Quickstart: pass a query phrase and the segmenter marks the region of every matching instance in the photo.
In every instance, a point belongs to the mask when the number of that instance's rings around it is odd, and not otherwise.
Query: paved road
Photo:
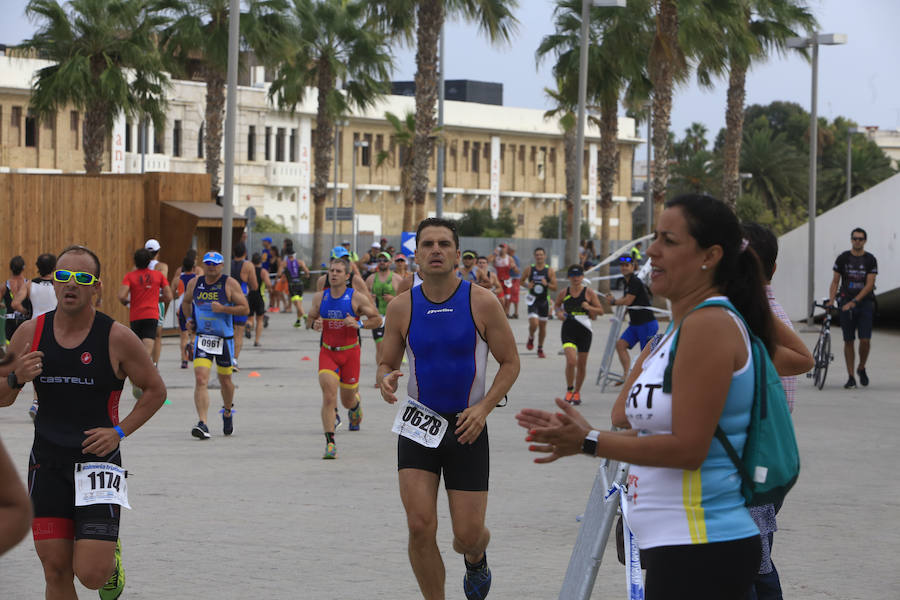
[[[375,370],[372,338],[365,338],[362,388],[365,416],[361,432],[338,431],[338,461],[321,461],[324,442],[319,423],[320,394],[316,376],[317,334],[291,329],[292,317],[274,314],[261,348],[245,347],[237,380],[235,435],[224,439],[218,417],[211,419],[212,440],[201,442],[188,435],[194,421],[192,371],[178,369],[176,340],[166,340],[161,361],[171,403],[123,445],[133,509],[123,516],[122,531],[128,598],[271,598],[390,599],[418,597],[418,590],[406,556],[406,522],[396,486],[396,436],[389,431],[394,414],[371,387]],[[899,598],[900,586],[896,557],[900,555],[900,485],[894,469],[900,448],[897,435],[900,333],[877,331],[869,370],[873,383],[866,389],[843,391],[842,358],[838,356],[825,391],[818,392],[803,380],[795,416],[803,461],[801,477],[781,513],[774,553],[788,599]],[[493,537],[488,553],[494,574],[492,599],[556,599],[577,532],[575,516],[583,511],[598,463],[576,456],[549,466],[533,465],[513,416],[520,407],[546,407],[564,388],[557,323],[551,324],[545,361],[524,350],[526,321],[512,321],[522,354],[522,372],[510,396],[510,406],[497,409],[490,418],[492,471],[488,521]],[[13,599],[42,597],[42,570],[29,539],[0,559],[0,596]],[[29,388],[13,407],[0,410],[0,434],[24,475],[33,430],[26,414]],[[592,423],[605,428],[614,395],[593,386],[608,328],[607,322],[597,322],[583,409]],[[462,559],[452,551],[446,496],[440,495],[439,543],[447,566],[448,598],[461,598]],[[624,572],[612,555],[600,568],[594,598],[623,598]],[[123,414],[133,406],[129,395],[120,410]],[[79,587],[81,598],[95,597]],[[811,347],[815,336],[804,334]]]

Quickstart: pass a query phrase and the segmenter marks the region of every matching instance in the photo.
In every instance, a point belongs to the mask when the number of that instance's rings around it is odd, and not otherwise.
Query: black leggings
[[[749,538],[718,543],[656,547],[641,551],[642,567],[647,570],[645,584],[646,600],[743,600],[758,571],[761,554],[761,544],[759,535]]]

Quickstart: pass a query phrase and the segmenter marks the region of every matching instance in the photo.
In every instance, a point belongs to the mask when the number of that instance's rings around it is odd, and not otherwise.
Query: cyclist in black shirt
[[[626,380],[630,370],[631,361],[629,350],[638,342],[642,350],[651,338],[657,333],[659,325],[651,310],[641,309],[627,310],[629,316],[630,324],[615,345],[623,370],[622,380],[615,385],[621,385]],[[647,288],[635,274],[636,262],[632,255],[619,256],[619,264],[624,280],[624,289],[622,298],[618,299],[614,298],[612,294],[607,294],[606,298],[610,305],[639,306],[650,306],[650,300]]]
[[[869,353],[873,322],[875,298],[875,279],[878,271],[876,258],[863,249],[868,238],[864,229],[856,228],[851,233],[852,249],[841,253],[837,258],[833,267],[834,274],[829,293],[829,304],[840,306],[840,320],[844,341],[844,353],[848,376],[848,380],[844,388],[856,388],[854,373],[855,352],[853,343],[857,334],[859,338],[859,363],[856,371],[863,386],[867,386],[869,382],[865,367]]]

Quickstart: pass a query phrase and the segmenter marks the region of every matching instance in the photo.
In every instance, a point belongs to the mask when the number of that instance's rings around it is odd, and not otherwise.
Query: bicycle
[[[831,338],[830,329],[834,307],[835,306],[823,304],[813,302],[813,309],[818,308],[823,308],[825,312],[821,328],[813,353],[815,363],[812,372],[806,374],[808,378],[812,378],[815,387],[821,390],[824,386],[830,362],[834,360],[831,350]]]

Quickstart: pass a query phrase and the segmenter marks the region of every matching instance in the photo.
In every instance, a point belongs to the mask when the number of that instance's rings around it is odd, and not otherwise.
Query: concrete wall
[[[832,277],[832,267],[836,256],[851,246],[850,231],[857,226],[863,228],[869,234],[866,249],[878,259],[879,273],[876,279],[876,294],[881,315],[900,315],[900,270],[896,266],[900,256],[898,241],[900,212],[900,175],[896,175],[816,218],[816,233],[814,283],[815,296],[818,301],[827,296]],[[804,225],[780,237],[779,242],[779,254],[773,286],[776,295],[792,319],[799,320],[807,316],[808,228]]]

